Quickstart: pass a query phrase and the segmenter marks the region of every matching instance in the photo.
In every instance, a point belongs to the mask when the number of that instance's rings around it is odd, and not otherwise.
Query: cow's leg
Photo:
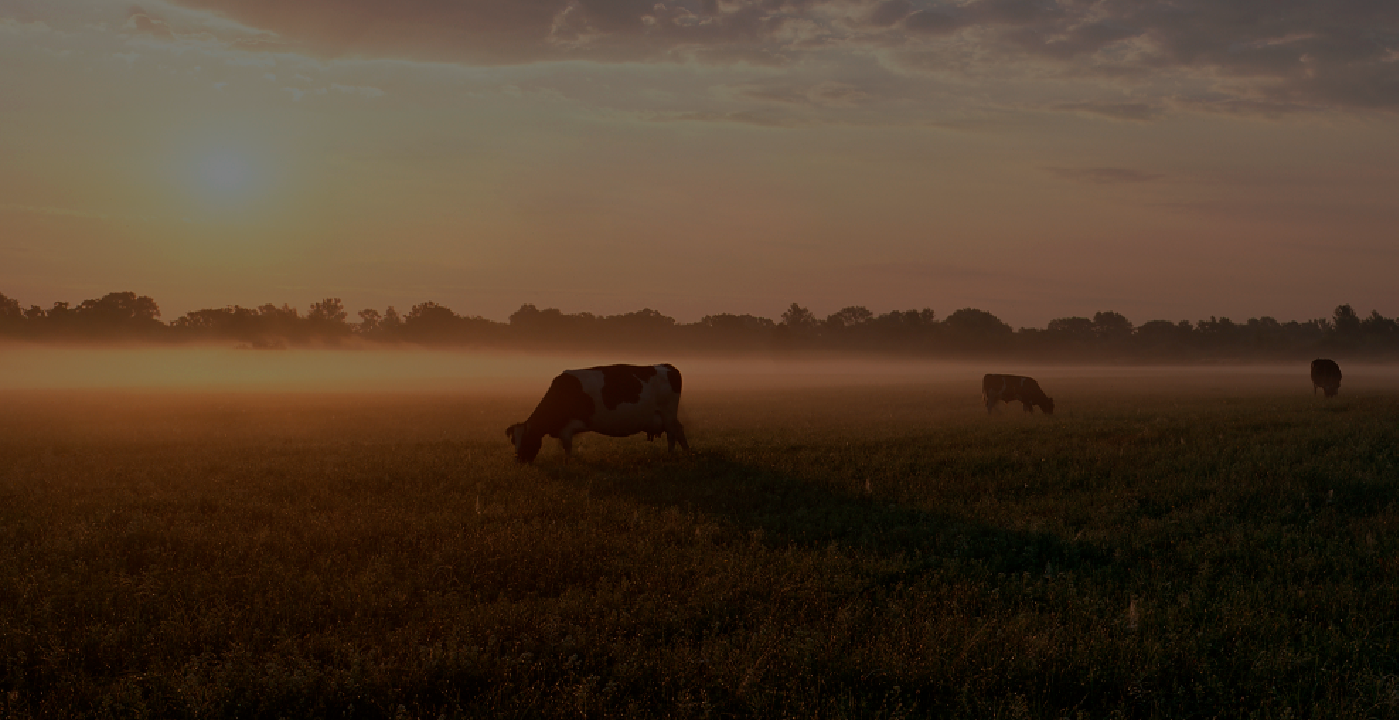
[[[566,458],[572,453],[572,442],[575,434],[584,430],[584,425],[577,419],[566,424],[562,429],[559,436]]]
[[[673,419],[668,422],[665,429],[668,445],[668,452],[673,452],[676,444],[679,443],[683,451],[689,451],[688,443],[682,426],[678,421]]]
[[[984,392],[982,396],[983,403],[989,415],[993,413],[996,407],[997,399]]]

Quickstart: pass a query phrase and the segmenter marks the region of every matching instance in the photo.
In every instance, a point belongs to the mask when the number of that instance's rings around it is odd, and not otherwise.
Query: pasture
[[[533,390],[374,393],[5,391],[0,410],[0,717],[276,718],[280,717],[1065,718],[1393,718],[1397,711],[1397,399],[1393,369],[1344,384],[1340,398],[1310,397],[1305,367],[1301,376],[1197,373],[1145,382],[1129,373],[1102,380],[1067,372],[1042,380],[1057,413],[1026,415],[1014,404],[989,417],[979,404],[977,377],[943,381],[720,383],[689,372],[681,412],[694,451],[668,457],[664,442],[580,435],[569,463],[551,439],[534,465],[515,464],[502,430],[529,413],[549,379]]]

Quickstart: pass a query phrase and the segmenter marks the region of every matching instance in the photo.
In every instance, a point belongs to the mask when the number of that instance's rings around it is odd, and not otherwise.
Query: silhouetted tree
[[[321,302],[312,304],[305,319],[308,335],[332,342],[337,342],[352,332],[352,328],[345,322],[348,314],[339,298],[327,298]]]
[[[1093,331],[1096,337],[1107,340],[1124,340],[1133,334],[1133,325],[1127,318],[1117,312],[1107,311],[1096,313],[1093,319]]]
[[[18,301],[0,293],[0,332],[12,335],[17,334],[25,328],[25,315]]]
[[[1378,311],[1373,309],[1371,313],[1366,319],[1361,322],[1361,329],[1363,333],[1369,336],[1387,336],[1394,337],[1397,332],[1397,320],[1383,317]]]
[[[1059,318],[1049,321],[1047,328],[1047,332],[1062,340],[1077,341],[1086,341],[1095,335],[1094,322],[1088,318],[1073,316],[1071,317]]]
[[[1357,314],[1349,304],[1338,305],[1334,312],[1332,318],[1333,331],[1338,335],[1344,337],[1353,337],[1360,334],[1362,322]]]
[[[377,310],[371,309],[363,309],[357,313],[361,319],[357,331],[364,336],[370,336],[374,334],[378,331],[381,319],[381,315]]]
[[[831,330],[840,330],[861,325],[872,321],[876,315],[863,306],[849,306],[830,315],[823,323],[824,327]]]
[[[1012,332],[1012,328],[994,315],[978,309],[970,308],[964,308],[951,313],[944,322],[951,329],[959,333],[970,336],[997,337],[1008,335]]]
[[[321,302],[312,304],[307,316],[309,320],[328,323],[341,324],[346,320],[347,315],[340,298],[327,298]]]
[[[815,315],[809,310],[800,306],[796,303],[792,303],[788,309],[781,316],[783,325],[796,330],[804,330],[815,329],[819,324]]]
[[[85,315],[99,322],[106,323],[125,323],[133,321],[150,321],[160,317],[160,311],[155,301],[148,296],[138,296],[133,292],[108,293],[98,300],[87,300],[80,304],[76,310],[81,315]]]
[[[1134,334],[1135,344],[1142,356],[1169,357],[1180,357],[1185,355],[1190,346],[1195,330],[1189,321],[1183,320],[1178,323],[1162,320],[1154,320],[1145,323],[1137,328]]]

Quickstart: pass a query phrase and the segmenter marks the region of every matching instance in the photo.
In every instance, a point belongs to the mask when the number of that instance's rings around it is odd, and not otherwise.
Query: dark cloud
[[[878,4],[875,8],[867,17],[867,23],[879,27],[889,27],[908,17],[913,11],[913,4],[907,0],[888,0]]]
[[[853,10],[847,0],[509,0],[173,0],[183,5],[207,9],[275,35],[292,46],[324,56],[398,57],[480,64],[509,64],[556,60],[746,62],[780,66],[808,52],[838,48],[851,53],[894,48],[908,59],[935,50],[943,68],[979,74],[988,67],[1033,61],[1060,67],[1059,77],[1094,76],[1124,79],[1148,75],[1220,80],[1219,91],[1234,94],[1220,106],[1271,106],[1277,110],[1344,106],[1393,110],[1397,104],[1397,4],[1392,0],[977,0],[870,0]],[[1188,107],[1202,99],[1186,97],[1176,107]]]
[[[1152,174],[1130,169],[1109,167],[1083,168],[1066,168],[1048,167],[1044,169],[1065,179],[1081,182],[1097,184],[1115,184],[1147,182],[1161,178],[1162,174]]]

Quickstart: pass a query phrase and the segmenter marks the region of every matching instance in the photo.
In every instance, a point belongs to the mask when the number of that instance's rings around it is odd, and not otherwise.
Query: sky
[[[335,296],[352,312],[435,301],[461,314],[504,320],[523,303],[605,315],[652,308],[686,323],[719,312],[777,317],[794,301],[823,317],[844,307],[989,311],[1017,328],[1113,310],[1133,321],[1327,317],[1338,303],[1397,316],[1400,243],[1397,123],[1397,4],[1391,0],[879,0],[140,0],[0,0],[0,291],[28,307],[130,290],[157,299],[166,321],[195,309],[283,302],[299,308]]]

